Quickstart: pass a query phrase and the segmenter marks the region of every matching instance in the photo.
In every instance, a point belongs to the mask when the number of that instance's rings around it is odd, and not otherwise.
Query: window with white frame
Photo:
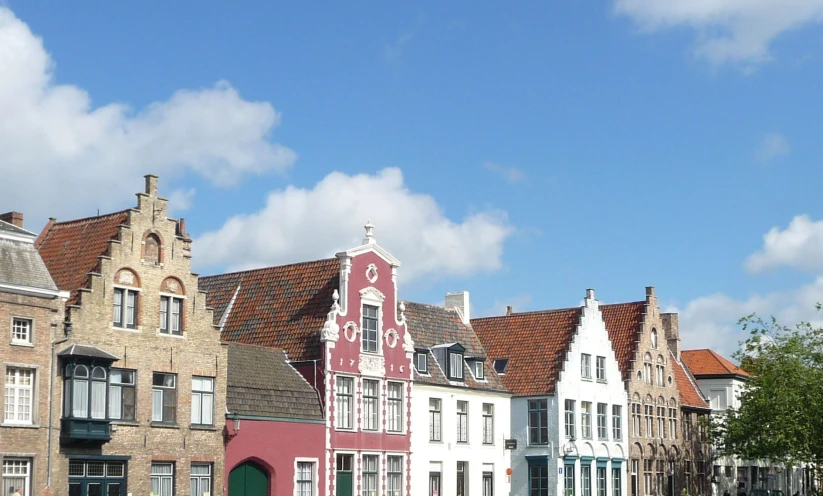
[[[645,430],[644,435],[647,437],[653,437],[653,423],[654,409],[653,405],[646,404],[644,405],[645,421]]]
[[[596,359],[596,377],[598,381],[602,382],[606,382],[606,375],[605,364],[606,360],[605,357],[597,356]]]
[[[122,420],[131,421],[135,420],[136,402],[136,392],[135,388],[136,380],[136,371],[123,369],[112,369],[110,375],[109,398],[109,418],[115,420]]]
[[[677,408],[669,408],[668,413],[669,411],[669,433],[671,439],[677,439]]]
[[[151,493],[158,496],[173,496],[174,478],[174,463],[159,463],[155,462],[151,464],[151,478],[150,482],[151,488]]]
[[[591,355],[583,353],[581,356],[581,378],[588,380],[592,379],[591,372]]]
[[[542,445],[548,443],[548,422],[547,399],[533,399],[528,400],[529,444],[534,445]],[[568,432],[568,423],[567,425],[567,434]]]
[[[403,429],[403,383],[393,382],[389,382],[387,386],[388,390],[387,408],[388,420],[387,418],[388,424],[387,428],[389,432],[401,432]]]
[[[632,430],[634,436],[641,436],[641,405],[635,402],[631,404],[632,412]]]
[[[581,490],[582,496],[592,496],[591,491],[592,487],[591,470],[591,465],[587,464],[581,464],[581,481],[582,485]]]
[[[658,406],[657,409],[657,413],[658,427],[657,436],[661,438],[666,438],[666,408]]]
[[[176,374],[164,373],[158,373],[153,373],[152,396],[152,422],[165,423],[171,424],[176,423],[177,397],[177,393]]]
[[[455,352],[449,352],[449,379],[463,379],[463,354]]]
[[[349,377],[337,376],[336,380],[337,384],[336,399],[336,427],[339,429],[353,429],[353,378]]]
[[[21,496],[31,496],[31,460],[24,458],[11,458],[5,457],[2,463],[2,496],[21,494]]]
[[[657,385],[662,387],[665,386],[665,366],[663,365],[658,365],[656,366],[657,378]]]
[[[653,367],[651,363],[644,363],[644,380],[646,384],[652,385],[653,383]]]
[[[5,376],[4,415],[4,423],[9,424],[28,425],[33,423],[33,394],[35,371],[31,369],[12,367],[7,367]]]
[[[441,399],[437,398],[429,398],[429,421],[430,441],[442,441],[442,422]]]
[[[364,379],[362,384],[363,390],[363,429],[373,431],[378,430],[378,426],[379,384],[377,380]]]
[[[376,496],[378,493],[378,473],[379,459],[378,455],[363,455],[362,466],[362,478],[361,482],[362,488],[362,496]]]
[[[598,440],[608,440],[607,414],[607,410],[608,406],[604,403],[597,403],[597,422]]]
[[[115,288],[113,299],[113,324],[115,327],[130,328],[132,329],[137,327],[138,297],[138,291],[122,288]]]
[[[581,434],[583,439],[592,439],[592,402],[581,402],[581,420],[582,432]]]
[[[160,332],[165,334],[178,335],[182,335],[183,331],[183,299],[178,297],[168,296],[161,296],[160,305]]]
[[[296,496],[314,496],[314,462],[297,462],[296,473],[296,479],[295,483],[296,489]]]
[[[428,374],[427,359],[427,353],[423,352],[415,353],[415,365],[418,373],[423,374]]]
[[[565,401],[565,436],[568,438],[575,438],[576,431],[575,422],[575,401],[567,399]]]
[[[457,443],[468,443],[468,401],[457,401]]]
[[[612,435],[614,440],[618,441],[622,440],[622,405],[612,405]]]
[[[387,491],[386,496],[403,496],[403,469],[403,456],[387,456]]]
[[[493,417],[494,409],[494,404],[483,403],[482,407],[483,423],[483,444],[493,444],[494,438],[494,421]]]
[[[212,492],[212,465],[203,463],[192,463],[190,472],[191,496],[209,496]]]
[[[377,353],[378,349],[378,307],[376,306],[364,304],[362,312],[362,352]]]
[[[31,319],[19,318],[12,318],[11,339],[11,344],[32,344],[32,334],[33,324]]]
[[[484,362],[479,360],[474,362],[475,368],[475,375],[476,379],[480,380],[484,380],[485,379],[485,375]]]
[[[192,376],[192,396],[191,423],[194,425],[213,425],[214,421],[213,417],[214,403],[214,378],[206,377]]]

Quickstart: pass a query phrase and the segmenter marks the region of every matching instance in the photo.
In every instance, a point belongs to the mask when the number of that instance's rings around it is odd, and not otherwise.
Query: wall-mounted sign
[[[517,449],[517,440],[515,439],[508,439],[504,440],[504,442],[505,446],[503,447],[507,450],[513,450]]]

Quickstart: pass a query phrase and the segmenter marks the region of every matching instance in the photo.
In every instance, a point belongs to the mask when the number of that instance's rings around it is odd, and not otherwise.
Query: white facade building
[[[510,492],[507,470],[510,466],[510,451],[505,450],[504,440],[509,437],[510,401],[511,396],[486,360],[486,353],[468,322],[468,292],[446,295],[447,308],[404,301],[407,327],[415,343],[415,370],[411,398],[411,477],[414,496],[508,496]]]
[[[626,496],[627,480],[628,428],[627,395],[616,357],[593,290],[588,290],[582,307],[552,311],[517,313],[506,316],[472,320],[472,325],[495,363],[504,383],[515,395],[512,401],[512,435],[518,446],[512,453],[512,496]]]

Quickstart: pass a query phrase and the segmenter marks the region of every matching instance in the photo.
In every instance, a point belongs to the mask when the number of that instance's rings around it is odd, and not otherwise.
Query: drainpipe
[[[51,360],[49,373],[50,377],[49,382],[49,412],[47,466],[47,495],[50,491],[52,478],[52,470],[51,466],[52,458],[52,443],[53,421],[53,405],[54,375],[55,347],[59,344],[66,342],[69,338],[71,331],[71,321],[66,320],[64,324],[65,337],[53,342],[51,348]]]

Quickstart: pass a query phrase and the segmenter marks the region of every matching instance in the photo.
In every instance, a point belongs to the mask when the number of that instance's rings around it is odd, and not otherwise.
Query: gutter
[[[55,348],[57,345],[68,341],[71,323],[68,321],[64,323],[64,331],[67,335],[63,338],[52,342],[51,349],[51,359],[49,373],[49,411],[47,465],[47,480],[46,493],[49,494],[52,480],[52,470],[51,466],[52,458],[53,419],[53,396],[55,376],[54,375]]]

